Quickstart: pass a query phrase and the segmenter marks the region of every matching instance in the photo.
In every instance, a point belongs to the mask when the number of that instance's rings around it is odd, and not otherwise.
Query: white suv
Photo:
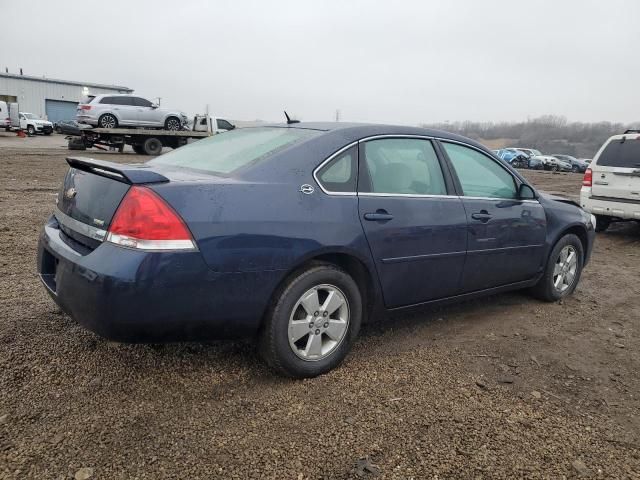
[[[182,126],[186,124],[188,120],[185,114],[176,110],[164,109],[144,98],[132,95],[120,95],[110,94],[94,96],[88,103],[78,104],[76,120],[81,123],[104,128],[133,127],[141,127],[162,128],[168,130],[181,130]]]
[[[607,140],[597,153],[586,172],[584,176],[580,197],[581,206],[596,217],[596,231],[605,231],[612,221],[633,220],[640,220],[640,130],[627,130],[624,134],[613,136]]]

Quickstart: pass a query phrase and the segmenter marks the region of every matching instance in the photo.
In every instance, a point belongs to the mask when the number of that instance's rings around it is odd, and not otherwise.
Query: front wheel
[[[542,300],[551,302],[559,300],[571,294],[575,289],[579,281],[583,266],[584,258],[584,252],[582,244],[579,238],[573,234],[567,234],[557,242],[548,258],[544,274],[537,284],[533,288],[534,295]]]
[[[165,129],[168,130],[173,131],[177,131],[181,129],[181,123],[179,119],[175,117],[169,117],[165,122]]]
[[[294,274],[276,294],[271,307],[268,312],[259,339],[259,350],[262,357],[274,370],[283,375],[296,378],[314,377],[327,372],[338,366],[345,358],[357,336],[360,327],[362,314],[362,298],[358,287],[350,275],[335,265],[327,264],[318,264]]]
[[[35,135],[35,127],[32,125],[28,125],[27,127],[27,131],[29,136]]]

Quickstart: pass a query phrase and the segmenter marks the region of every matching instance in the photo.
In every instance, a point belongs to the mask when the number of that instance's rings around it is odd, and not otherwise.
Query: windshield
[[[29,119],[33,119],[36,120],[41,119],[38,116],[31,113],[24,113],[25,118]]]
[[[242,167],[265,158],[294,144],[322,133],[318,131],[293,128],[260,127],[240,129],[220,134],[201,140],[161,156],[148,163],[152,165],[166,165],[190,168],[215,173],[228,174]]]

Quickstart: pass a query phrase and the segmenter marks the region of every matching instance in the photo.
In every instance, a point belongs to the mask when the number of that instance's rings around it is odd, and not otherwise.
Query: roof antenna
[[[287,122],[288,125],[297,123],[301,123],[300,122],[299,120],[292,120],[289,116],[285,110],[284,113],[284,114],[286,118]]]

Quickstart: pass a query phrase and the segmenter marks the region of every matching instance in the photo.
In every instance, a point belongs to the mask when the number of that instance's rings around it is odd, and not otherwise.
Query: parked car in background
[[[526,154],[530,157],[535,156],[542,156],[542,154],[539,150],[526,148],[514,147],[515,148],[520,151],[524,152]]]
[[[81,130],[85,128],[90,128],[90,126],[80,124],[74,120],[68,121],[62,121],[54,123],[54,130],[58,133],[67,135],[78,136],[81,134]]]
[[[40,236],[37,266],[41,281],[57,304],[75,320],[105,337],[121,341],[147,342],[193,340],[237,336],[257,337],[261,356],[279,373],[294,377],[313,377],[339,366],[357,337],[361,323],[379,313],[444,301],[453,302],[508,290],[530,288],[541,299],[554,302],[573,293],[593,247],[594,219],[571,200],[537,192],[522,176],[475,141],[444,132],[411,127],[333,123],[300,123],[238,129],[212,136],[160,156],[144,164],[121,164],[85,158],[68,158],[69,167],[53,213]]]
[[[613,136],[607,140],[595,156],[584,176],[580,197],[581,206],[596,217],[596,231],[604,231],[614,221],[640,220],[640,130],[628,130],[625,134]]]
[[[572,171],[572,165],[565,161],[549,155],[540,155],[538,156],[534,157],[542,162],[544,170],[559,171],[568,172]]]
[[[161,108],[156,104],[139,96],[121,94],[117,95],[110,94],[106,95],[98,95],[90,99],[89,103],[78,104],[76,120],[80,123],[102,128],[136,127],[159,128],[169,130],[180,130],[188,120],[185,114],[179,111]]]
[[[563,154],[552,154],[551,156],[563,161],[570,163],[572,167],[572,171],[576,173],[584,173],[589,164],[572,156]]]
[[[545,166],[544,162],[542,158],[537,156],[532,156],[534,157],[529,157],[528,162],[528,167],[529,169],[538,170],[544,170]]]
[[[27,131],[29,135],[33,135],[37,133],[43,133],[46,135],[50,135],[53,131],[53,123],[46,120],[42,119],[38,116],[34,114],[26,112],[19,112],[19,116],[20,128]]]
[[[0,128],[4,128],[8,132],[11,126],[11,121],[8,104],[4,101],[0,101]]]
[[[511,165],[515,168],[527,168],[528,164],[528,155],[521,151],[517,149],[513,148],[505,148],[497,151],[497,156]]]

